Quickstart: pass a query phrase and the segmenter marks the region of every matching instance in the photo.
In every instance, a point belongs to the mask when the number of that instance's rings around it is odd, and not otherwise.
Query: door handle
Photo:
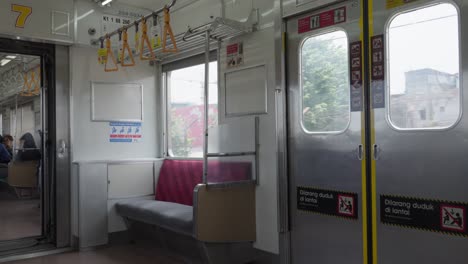
[[[358,155],[357,153],[358,157],[358,160],[362,161],[363,159],[363,146],[361,143],[358,147]]]
[[[380,149],[378,145],[376,144],[374,144],[373,147],[373,156],[374,160],[379,160],[380,156]]]
[[[67,149],[67,145],[65,140],[61,139],[60,141],[59,139],[59,143],[58,152],[57,150],[58,155],[60,158],[64,157],[65,153],[66,155]]]

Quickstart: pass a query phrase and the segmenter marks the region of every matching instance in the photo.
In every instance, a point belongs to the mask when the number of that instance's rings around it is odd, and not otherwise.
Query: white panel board
[[[44,40],[53,41],[61,43],[73,43],[73,28],[74,0],[43,0],[39,1],[25,0],[5,0],[0,2],[0,34],[12,37],[22,37],[34,40]]]
[[[110,121],[133,122],[141,122],[143,119],[143,86],[140,84],[120,83],[91,82],[92,106],[92,121]]]
[[[225,84],[226,116],[237,116],[261,114],[267,114],[267,85],[266,66],[262,65],[225,73]]]
[[[154,194],[154,175],[153,162],[149,163],[125,164],[108,164],[108,179],[109,183],[108,190],[109,199],[116,199],[138,197]]]

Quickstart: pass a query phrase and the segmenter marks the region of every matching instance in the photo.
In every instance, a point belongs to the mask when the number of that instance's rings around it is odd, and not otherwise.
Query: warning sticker
[[[465,226],[465,208],[460,206],[446,205],[441,205],[441,227],[446,230],[459,231],[464,232],[466,227]]]
[[[380,197],[381,213],[381,222],[385,224],[389,224],[425,230],[429,231],[438,232],[449,234],[468,236],[466,228],[466,211],[468,204],[425,199],[395,196],[383,195]]]
[[[357,41],[359,42],[354,42],[350,44],[350,61],[351,77],[350,75],[351,87],[350,97],[351,103],[351,112],[357,112],[362,111],[363,106],[362,99],[362,92],[363,94],[362,87],[363,82],[362,71],[362,45],[361,41]]]
[[[372,90],[372,100],[373,108],[385,108],[385,84],[384,80],[385,78],[384,55],[384,39],[383,35],[379,35],[371,38],[371,55],[372,53],[371,62],[372,67],[371,71],[372,83],[371,82]]]
[[[314,30],[331,26],[342,23],[346,22],[346,7],[341,7],[336,9],[326,11],[315,15],[302,18],[298,20],[298,33],[300,34],[308,32]]]
[[[231,68],[235,67],[240,66],[243,64],[244,60],[243,47],[243,43],[241,42],[242,43],[237,43],[228,45],[226,49],[227,61],[227,68]]]
[[[358,196],[356,193],[351,193],[319,189],[308,187],[297,187],[297,207],[299,210],[318,213],[327,215],[358,219],[358,214],[357,202]]]

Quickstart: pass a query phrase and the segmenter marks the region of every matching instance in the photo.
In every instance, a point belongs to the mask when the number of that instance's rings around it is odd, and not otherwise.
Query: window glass
[[[344,131],[347,127],[350,121],[350,99],[348,57],[348,41],[345,32],[341,31],[333,32],[311,37],[304,42],[301,52],[301,78],[302,100],[302,125],[307,132],[335,132]]]
[[[389,90],[390,94],[389,101],[389,117],[391,122],[396,128],[405,129],[413,129],[430,128],[437,129],[450,127],[456,123],[460,115],[460,86],[459,63],[459,35],[458,14],[456,8],[451,4],[444,3],[401,14],[395,17],[391,22],[388,29],[389,51]]]
[[[168,95],[168,146],[169,156],[176,157],[203,157],[203,146],[204,138],[203,134],[204,124],[204,76],[205,64],[195,66],[172,71],[167,73]],[[217,62],[210,63],[209,98],[209,127],[218,125],[218,109]]]

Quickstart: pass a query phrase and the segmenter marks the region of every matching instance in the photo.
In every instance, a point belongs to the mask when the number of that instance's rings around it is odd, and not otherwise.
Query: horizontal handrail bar
[[[255,156],[256,154],[256,152],[254,151],[250,152],[241,152],[223,153],[208,153],[205,155],[209,158],[220,157],[232,157],[249,156]]]

